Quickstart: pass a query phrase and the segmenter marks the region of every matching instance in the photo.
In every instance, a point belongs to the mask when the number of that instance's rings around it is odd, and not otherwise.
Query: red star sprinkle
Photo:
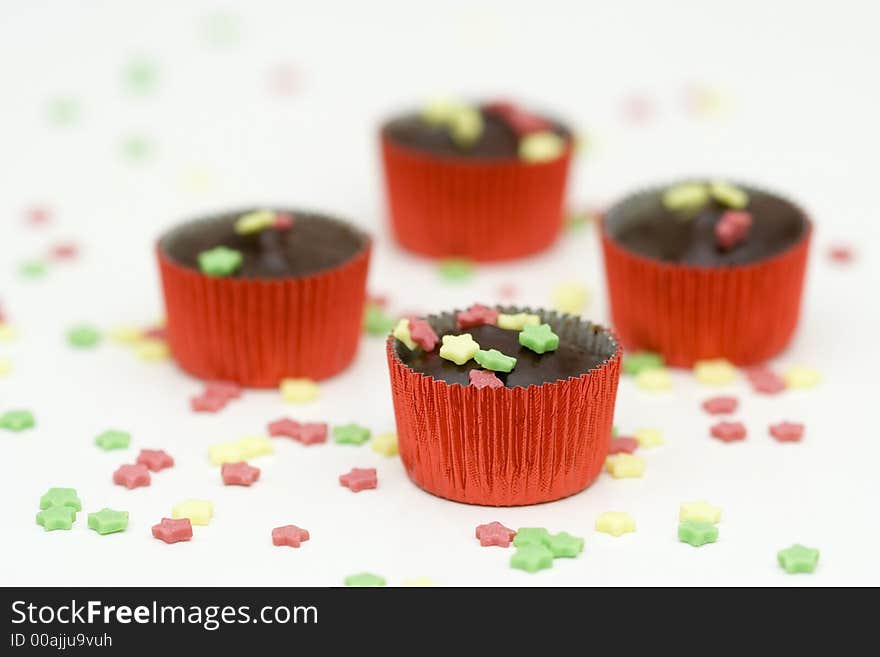
[[[366,301],[367,305],[374,305],[384,309],[388,307],[388,298],[386,295],[376,294],[368,294]]]
[[[348,487],[351,491],[356,493],[364,490],[377,488],[377,474],[375,468],[353,468],[350,472],[339,477],[339,481],[341,485]]]
[[[854,258],[854,250],[850,247],[846,245],[832,245],[828,251],[828,257],[834,262],[841,264],[850,263]]]
[[[771,436],[780,442],[799,442],[803,436],[805,427],[800,423],[793,423],[784,421],[776,424],[770,425],[769,432]]]
[[[716,245],[722,250],[730,250],[745,240],[747,237],[752,225],[752,217],[749,212],[738,210],[729,210],[724,212],[720,219],[715,226],[715,231]]]
[[[513,299],[518,295],[518,291],[515,285],[511,283],[507,283],[501,285],[498,289],[498,294],[499,298],[507,300]]]
[[[73,259],[78,253],[78,247],[72,243],[59,243],[54,245],[50,248],[49,255],[50,258],[56,260],[64,260]]]
[[[274,546],[287,546],[295,548],[300,547],[301,543],[310,539],[309,531],[293,525],[287,525],[272,529],[272,541]]]
[[[193,533],[191,522],[189,518],[171,519],[173,518],[162,518],[159,524],[152,526],[152,536],[169,544],[191,540]]]
[[[241,397],[242,391],[240,386],[232,382],[216,381],[207,381],[205,384],[204,394],[209,396],[220,397],[229,400]]]
[[[481,370],[473,369],[469,371],[469,381],[471,385],[477,388],[486,388],[484,387],[495,388],[504,387],[503,383],[491,370]]]
[[[287,64],[282,64],[275,67],[272,71],[270,77],[270,88],[273,93],[280,96],[289,96],[295,93],[298,85],[299,77],[297,69],[291,65]]]
[[[727,414],[735,412],[738,407],[738,400],[736,397],[724,396],[720,396],[705,400],[702,404],[703,409],[710,414]]]
[[[41,226],[46,224],[50,221],[51,213],[48,208],[41,206],[33,206],[26,211],[26,219],[28,223],[34,226]]]
[[[158,450],[142,449],[137,458],[135,463],[143,465],[153,472],[158,472],[174,465],[174,459],[163,450]]]
[[[167,336],[167,330],[163,327],[150,327],[143,330],[143,336],[147,338],[165,340]]]
[[[425,351],[428,352],[433,351],[439,341],[439,337],[427,321],[413,317],[409,319],[409,327],[411,339]]]
[[[499,522],[495,521],[490,523],[477,526],[475,532],[475,536],[480,542],[480,546],[489,546],[508,547],[516,534],[516,532],[506,527]]]
[[[504,101],[499,101],[486,104],[483,108],[486,112],[497,116],[515,133],[520,136],[552,129],[552,125],[547,121],[539,116],[527,111],[513,103]]]
[[[746,436],[746,430],[743,424],[739,422],[719,422],[711,427],[711,435],[716,438],[724,442],[729,442],[743,440]]]
[[[622,106],[623,115],[626,120],[635,123],[645,123],[654,116],[655,109],[651,99],[646,96],[640,95],[633,95],[624,99]]]
[[[281,436],[293,439],[297,439],[301,425],[299,422],[285,417],[269,423],[268,426],[268,432],[270,436],[276,437]]]
[[[113,483],[131,489],[139,487],[149,486],[151,482],[150,472],[144,464],[127,464],[119,467],[113,474]]]
[[[282,212],[278,212],[275,217],[274,224],[274,228],[281,230],[286,230],[290,229],[293,225],[295,220],[293,215],[286,213]]]
[[[745,370],[746,375],[755,391],[760,393],[769,394],[776,394],[786,389],[785,381],[781,377],[766,366],[756,366]]]
[[[479,304],[474,304],[465,311],[462,311],[457,314],[457,322],[460,329],[469,328],[487,324],[493,325],[497,323],[498,317],[498,311]]]
[[[282,418],[268,424],[268,431],[271,436],[282,436],[290,438],[299,442],[305,445],[311,445],[326,442],[328,430],[327,423],[300,423],[289,418]]]
[[[223,409],[230,400],[241,397],[241,387],[234,383],[221,381],[207,381],[202,393],[191,398],[191,407],[194,412],[216,412]]]
[[[192,397],[190,401],[191,407],[194,412],[216,412],[223,409],[227,404],[227,399],[222,397],[215,397],[204,394]]]
[[[608,453],[608,455],[622,453],[632,454],[637,449],[639,444],[637,438],[622,436],[620,437],[613,437],[611,441]]]
[[[221,475],[225,485],[250,486],[258,480],[260,475],[260,469],[252,466],[245,462],[239,462],[235,463],[227,463],[222,465],[221,470]]]

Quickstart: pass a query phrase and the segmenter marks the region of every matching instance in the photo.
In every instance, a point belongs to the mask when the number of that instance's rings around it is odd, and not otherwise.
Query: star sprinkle
[[[326,442],[328,428],[326,423],[300,423],[288,418],[282,418],[273,422],[268,425],[269,434],[273,436],[285,436],[297,441],[305,445],[311,445]]]
[[[380,587],[386,585],[386,581],[383,577],[370,573],[365,572],[347,576],[344,580],[345,586],[352,587]]]
[[[12,326],[5,322],[0,319],[0,343],[6,343],[14,341],[18,337],[18,333],[16,329]]]
[[[11,362],[8,358],[4,357],[0,357],[0,376],[4,376],[8,375],[12,368]]]
[[[193,525],[208,525],[213,515],[214,506],[212,502],[206,500],[190,499],[176,505],[172,510],[172,518],[177,519],[188,518]]]
[[[497,319],[497,326],[501,329],[522,331],[527,326],[537,326],[541,324],[541,319],[539,315],[522,312],[522,313],[511,314],[499,313]]]
[[[718,528],[712,523],[693,520],[687,520],[679,524],[677,533],[680,542],[686,543],[694,547],[699,547],[706,544],[716,542],[718,538],[719,532]]]
[[[373,451],[383,456],[390,457],[395,456],[399,453],[397,433],[383,433],[374,437],[370,444]]]
[[[154,143],[149,137],[142,135],[129,135],[122,140],[120,147],[123,158],[133,163],[141,162],[148,159],[152,154],[155,149]]]
[[[241,252],[221,245],[208,250],[203,251],[198,254],[198,261],[200,269],[205,275],[220,277],[232,275],[240,268],[243,262],[243,256]]]
[[[474,360],[485,369],[494,371],[509,372],[516,366],[517,359],[506,355],[496,349],[484,350],[480,349],[473,355]]]
[[[608,534],[615,537],[619,537],[627,533],[636,532],[636,524],[634,518],[629,514],[625,512],[603,512],[597,519],[595,525],[596,531]]]
[[[258,480],[261,472],[259,468],[254,467],[243,461],[241,462],[223,464],[221,468],[221,475],[224,485],[250,486]]]
[[[462,365],[473,358],[480,348],[478,344],[468,332],[460,335],[444,335],[442,339],[442,345],[439,352],[440,357],[453,362],[458,365]]]
[[[149,470],[146,466],[139,464],[131,465],[127,464],[119,467],[113,474],[113,483],[131,489],[148,486],[150,485],[151,481]]]
[[[683,522],[688,521],[704,522],[714,524],[720,522],[722,511],[721,507],[714,506],[702,500],[693,502],[680,504],[679,520]]]
[[[589,297],[589,290],[585,285],[573,282],[558,285],[552,292],[551,297],[554,309],[561,313],[576,315],[581,314],[586,308]]]
[[[438,271],[442,279],[449,282],[463,282],[471,278],[474,273],[474,264],[469,260],[461,258],[449,258],[439,262]]]
[[[553,332],[549,324],[544,323],[537,326],[528,325],[523,328],[519,334],[518,338],[519,344],[527,348],[536,353],[541,354],[558,349],[559,343],[559,336]]]
[[[398,322],[392,332],[392,336],[402,343],[411,351],[415,350],[417,346],[416,342],[412,338],[410,331],[410,320],[406,318],[402,318]]]
[[[73,507],[67,506],[51,506],[36,513],[36,523],[44,528],[45,531],[62,530],[70,530],[76,518],[76,511]]]
[[[697,361],[693,367],[694,375],[700,383],[708,385],[725,385],[734,381],[736,377],[736,369],[727,361],[723,359],[713,359]]]
[[[469,384],[479,389],[487,387],[492,388],[499,388],[504,387],[504,383],[491,371],[487,370],[481,370],[473,369],[469,371]]]
[[[348,488],[355,493],[365,490],[377,488],[378,483],[376,469],[374,468],[353,468],[350,472],[339,476],[339,481],[341,485]]]
[[[244,457],[240,448],[238,441],[232,441],[230,442],[220,443],[210,446],[208,450],[209,459],[212,465],[222,465],[226,463],[232,463],[244,460]]]
[[[819,549],[809,548],[799,544],[795,544],[788,548],[780,551],[777,555],[778,562],[783,569],[789,574],[802,573],[811,573],[815,570],[819,557]]]
[[[386,312],[381,306],[373,303],[367,303],[365,306],[363,324],[363,328],[365,332],[371,335],[384,336],[391,332],[395,325],[393,317]]]
[[[752,216],[749,212],[734,210],[727,210],[721,217],[716,224],[714,229],[716,246],[723,251],[729,251],[746,240],[751,230],[753,221]]]
[[[265,436],[245,436],[237,442],[238,448],[243,460],[245,460],[260,456],[271,454],[275,451],[275,446],[271,440]]]
[[[712,437],[716,438],[724,442],[728,442],[739,441],[745,439],[747,432],[745,426],[739,422],[719,422],[712,426],[710,430]]]
[[[95,437],[95,444],[102,449],[106,451],[129,448],[131,437],[129,433],[119,430],[110,429],[103,432]]]
[[[749,196],[744,190],[723,181],[713,181],[709,183],[709,191],[713,199],[719,203],[728,207],[740,210],[746,207],[749,200]]]
[[[519,547],[523,547],[537,545],[545,545],[546,541],[550,535],[546,528],[533,528],[525,527],[518,529],[513,539],[514,546]]]
[[[620,437],[613,437],[610,444],[608,452],[609,455],[623,453],[632,454],[640,444],[637,439],[633,437],[622,436]]]
[[[804,425],[799,423],[783,422],[775,424],[769,426],[769,434],[779,442],[798,442],[802,439],[804,432]]]
[[[44,510],[56,506],[70,507],[75,511],[81,511],[81,502],[75,489],[71,488],[60,488],[54,487],[49,489],[40,499],[40,509]]]
[[[289,378],[281,381],[280,390],[283,400],[292,403],[305,403],[314,400],[319,395],[319,387],[315,382],[307,378]]]
[[[553,558],[574,558],[583,551],[584,545],[584,539],[580,537],[576,537],[564,532],[560,532],[550,536],[543,542],[552,554]]]
[[[278,527],[272,529],[272,543],[276,546],[286,546],[294,548],[299,548],[304,541],[308,541],[310,538],[309,532],[294,525],[287,525]]]
[[[421,347],[424,351],[428,352],[433,351],[439,341],[439,338],[431,326],[426,320],[415,318],[410,318],[409,323],[409,331],[411,340]]]
[[[88,325],[79,325],[73,327],[67,331],[67,340],[69,345],[76,348],[90,348],[98,345],[101,339],[101,333],[95,328]]]
[[[455,144],[461,148],[466,149],[471,148],[479,139],[483,132],[484,126],[482,115],[477,108],[469,107],[465,107],[460,109],[451,116],[448,123],[448,128],[450,137]]]
[[[645,469],[645,461],[640,457],[625,453],[618,453],[607,457],[605,465],[606,470],[615,478],[637,478],[642,477]]]
[[[35,427],[35,420],[33,415],[30,411],[18,409],[8,411],[0,415],[0,429],[4,429],[16,432]]]
[[[75,124],[80,115],[80,104],[75,98],[67,97],[58,97],[51,100],[48,105],[48,117],[50,122],[55,125],[61,127],[66,127]]]
[[[539,131],[520,138],[518,152],[520,160],[532,164],[548,162],[556,159],[562,156],[566,148],[566,141],[553,131]]]
[[[237,234],[244,235],[258,233],[274,226],[276,215],[274,211],[263,209],[247,213],[240,216],[235,222],[234,229]]]
[[[170,351],[168,345],[164,340],[150,338],[146,338],[137,341],[134,346],[134,354],[141,360],[148,362],[160,362],[168,359]]]
[[[123,76],[124,83],[127,90],[132,93],[140,95],[146,94],[154,88],[157,76],[156,66],[152,61],[144,57],[140,56],[131,60],[124,69]]]
[[[532,573],[545,569],[552,568],[554,555],[547,546],[535,544],[519,547],[511,557],[509,565],[513,568],[523,570],[527,572]]]
[[[88,514],[88,527],[101,535],[104,535],[123,531],[127,528],[129,520],[129,513],[126,511],[116,511],[109,508],[105,508],[98,512]]]
[[[664,364],[663,358],[660,354],[652,352],[642,351],[625,355],[622,363],[624,374],[637,375],[643,370],[650,369],[658,369],[663,368]]]
[[[189,518],[181,518],[177,519],[169,518],[162,518],[158,524],[152,526],[151,530],[153,537],[169,544],[191,540],[193,533],[192,524]]]
[[[497,323],[499,314],[497,310],[488,307],[480,304],[473,304],[467,310],[458,312],[456,316],[457,324],[460,329],[464,329],[484,325],[494,325]]]
[[[821,381],[821,374],[816,370],[806,366],[792,366],[783,373],[783,378],[788,388],[797,389],[806,389],[814,387]]]
[[[516,534],[517,533],[498,522],[494,521],[490,523],[477,526],[475,530],[475,536],[479,541],[481,546],[487,547],[488,546],[509,547]]]
[[[786,383],[780,376],[767,367],[763,366],[759,366],[746,369],[746,375],[755,392],[766,394],[776,394],[786,389]]]
[[[20,264],[19,269],[19,273],[22,277],[30,279],[38,279],[43,277],[47,272],[47,268],[45,263],[39,260],[29,260]]]
[[[701,183],[683,183],[670,187],[664,191],[662,199],[663,204],[668,210],[675,211],[695,211],[704,207],[709,202],[709,191],[705,185]]]
[[[855,257],[855,252],[853,248],[844,244],[835,244],[828,248],[828,258],[833,262],[839,264],[849,264]]]
[[[703,402],[702,407],[707,413],[715,415],[718,414],[727,414],[734,413],[737,409],[739,403],[737,397],[723,396],[709,398]]]
[[[134,343],[143,337],[143,331],[138,326],[117,326],[110,331],[109,334],[110,339],[114,342],[125,345],[129,345]]]
[[[203,393],[193,397],[190,400],[191,409],[195,412],[204,412],[215,413],[225,408],[228,402],[224,397],[213,397]]]
[[[663,432],[657,429],[649,428],[640,428],[634,434],[634,438],[637,440],[640,447],[653,447],[663,445],[665,441],[664,440]]]
[[[337,444],[341,444],[360,445],[369,440],[371,433],[369,429],[360,425],[353,423],[337,426],[332,429],[333,433],[334,439]]]
[[[406,580],[402,582],[402,586],[407,587],[434,587],[439,585],[431,579],[427,577],[418,577],[412,579]]]
[[[203,391],[200,395],[191,398],[191,409],[197,412],[217,412],[226,406],[228,402],[241,396],[241,388],[236,384],[231,382],[217,381],[210,381],[205,383]]]
[[[143,465],[153,472],[158,472],[174,465],[174,459],[167,453],[163,450],[141,449],[135,463]]]
[[[525,135],[552,129],[552,125],[543,118],[524,109],[513,103],[504,101],[498,101],[484,105],[483,110],[488,113],[496,115],[515,133],[520,137]]]
[[[641,369],[635,377],[635,382],[638,387],[644,390],[652,392],[656,392],[668,390],[672,388],[672,380],[669,371],[662,367],[660,368],[647,368]]]

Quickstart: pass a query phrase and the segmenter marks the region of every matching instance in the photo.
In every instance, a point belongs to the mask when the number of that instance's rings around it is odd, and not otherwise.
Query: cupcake
[[[389,210],[394,235],[404,248],[429,257],[462,257],[480,261],[511,259],[541,251],[555,242],[562,225],[565,190],[573,143],[572,132],[559,122],[505,101],[474,105],[457,102],[437,102],[389,121],[381,128],[381,145]],[[496,239],[501,232],[505,239]]]
[[[272,387],[288,376],[320,380],[342,371],[353,360],[360,336],[371,242],[367,235],[346,222],[324,215],[293,211],[257,210],[222,214],[185,223],[162,235],[156,247],[166,306],[167,337],[173,356],[183,369],[199,378],[228,380],[250,387]]]
[[[602,238],[613,325],[626,349],[659,352],[668,364],[690,368],[697,360],[724,358],[740,366],[761,363],[779,352],[789,343],[797,324],[812,225],[803,210],[789,200],[760,189],[721,182],[687,181],[670,186],[653,188],[629,196],[608,210],[602,225]]]
[[[513,307],[490,308],[478,304],[464,311],[401,320],[386,343],[401,459],[411,479],[426,491],[451,500],[481,505],[510,506],[552,501],[577,493],[590,485],[602,469],[609,446],[620,366],[620,348],[610,332],[572,315]]]

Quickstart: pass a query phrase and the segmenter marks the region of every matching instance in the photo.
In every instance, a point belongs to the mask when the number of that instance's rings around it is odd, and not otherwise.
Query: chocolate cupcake
[[[293,211],[255,210],[227,213],[192,221],[174,228],[159,239],[157,252],[167,312],[167,336],[173,355],[181,367],[199,378],[227,380],[254,387],[272,387],[288,376],[321,380],[342,370],[352,361],[359,341],[371,242],[367,235],[346,222],[325,215]]]
[[[524,256],[547,248],[557,238],[562,225],[565,188],[573,147],[572,133],[564,124],[505,101],[475,105],[458,102],[439,102],[388,121],[380,131],[388,203],[393,232],[402,247],[429,257],[465,257],[480,261],[504,260]],[[505,239],[494,239],[502,232]]]
[[[522,505],[556,500],[584,490],[603,468],[610,440],[620,365],[620,351],[616,339],[606,330],[572,315],[513,307],[489,308],[477,305],[465,311],[402,319],[386,343],[401,458],[412,481],[432,494],[461,502],[499,506]]]
[[[781,351],[789,342],[797,324],[812,223],[801,208],[782,197],[752,186],[696,180],[646,190],[629,196],[611,208],[604,217],[602,237],[613,325],[627,349],[660,352],[668,364],[689,367],[699,360],[722,357],[738,365],[761,363]]]

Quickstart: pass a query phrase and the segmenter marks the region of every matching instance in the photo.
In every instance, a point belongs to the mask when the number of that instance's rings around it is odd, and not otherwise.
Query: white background
[[[0,382],[0,409],[32,408],[39,426],[25,433],[0,432],[1,584],[339,585],[347,574],[372,570],[395,584],[421,576],[445,585],[878,584],[877,377],[878,285],[876,23],[872,3],[736,2],[250,2],[225,9],[237,17],[238,41],[214,46],[205,39],[205,18],[224,5],[189,2],[49,2],[6,0],[0,6],[0,300],[21,338],[0,348],[15,370]],[[615,419],[623,434],[645,425],[664,429],[668,444],[642,453],[648,465],[644,479],[614,480],[604,474],[588,491],[561,502],[527,508],[495,509],[461,505],[432,497],[410,484],[398,460],[380,457],[367,447],[324,445],[307,448],[279,438],[275,455],[254,459],[263,476],[253,488],[224,487],[206,455],[208,445],[263,431],[267,422],[285,414],[299,419],[363,423],[379,433],[394,427],[381,339],[365,338],[353,368],[322,386],[321,400],[303,407],[285,405],[275,391],[250,392],[218,415],[193,414],[187,401],[201,386],[168,363],[148,364],[110,342],[88,352],[67,348],[63,331],[81,320],[109,329],[119,324],[148,324],[163,314],[151,245],[161,230],[196,213],[245,204],[279,203],[337,211],[368,228],[378,237],[369,288],[389,295],[394,309],[433,311],[496,298],[500,284],[515,283],[521,302],[547,306],[551,287],[574,278],[595,291],[587,316],[606,322],[607,310],[599,249],[592,230],[567,234],[553,250],[528,262],[481,268],[471,283],[453,285],[439,280],[434,264],[397,252],[385,230],[375,132],[380,117],[439,92],[513,96],[553,110],[584,132],[590,144],[573,174],[570,194],[574,207],[606,204],[635,187],[696,172],[723,174],[783,190],[810,209],[817,226],[800,331],[791,347],[773,365],[808,364],[824,373],[819,389],[756,397],[742,380],[727,389],[739,396],[749,438],[727,445],[707,437],[713,420],[698,407],[712,392],[679,371],[672,393],[648,394],[622,380]],[[508,568],[509,550],[478,547],[473,527],[492,520],[584,535],[587,548],[577,560],[557,560],[552,570],[531,575]],[[150,537],[150,526],[191,496],[215,501],[215,519],[188,544],[166,545]],[[719,543],[696,549],[676,541],[678,503],[702,498],[725,508]],[[33,522],[40,496],[50,486],[75,486],[85,505],[72,531],[45,532]],[[165,448],[178,462],[146,488],[129,491],[111,484],[111,472],[143,448]],[[80,244],[82,257],[33,282],[18,277],[17,266],[63,238]],[[123,92],[121,72],[131,57],[141,53],[158,63],[157,91],[139,99]],[[821,549],[820,565],[813,576],[787,576],[776,564],[776,551],[797,541]],[[106,506],[131,511],[127,532],[103,537],[86,529],[86,513]],[[682,102],[686,87],[704,84],[724,96],[723,112],[695,117]],[[639,530],[618,540],[592,530],[599,512],[629,511]],[[338,485],[337,476],[354,466],[378,467],[380,488],[355,495]],[[46,120],[47,102],[58,95],[76,98],[82,110],[77,124],[60,129]],[[270,529],[289,522],[308,529],[313,538],[298,550],[271,546]],[[785,418],[808,425],[803,444],[778,444],[767,435],[767,425]],[[133,432],[129,451],[104,453],[93,445],[93,436],[110,426]],[[122,159],[119,143],[133,133],[151,138],[155,155],[140,164]],[[274,70],[288,64],[298,72],[295,93],[279,97],[269,85]],[[627,120],[622,108],[632,95],[646,98],[656,112],[641,125]],[[834,266],[825,253],[838,240],[856,245],[859,259],[849,267]],[[24,211],[37,202],[53,207],[53,222],[41,230],[25,225]]]

